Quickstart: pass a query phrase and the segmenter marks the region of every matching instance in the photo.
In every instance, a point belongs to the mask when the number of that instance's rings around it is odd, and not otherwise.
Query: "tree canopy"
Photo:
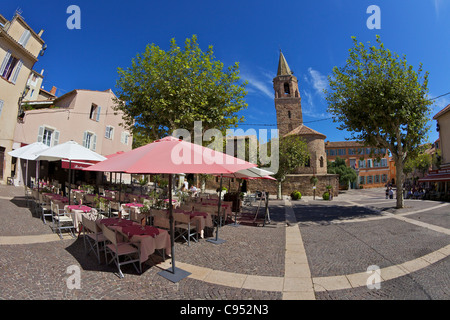
[[[285,179],[287,175],[291,173],[300,166],[304,166],[307,162],[309,160],[310,156],[306,142],[298,136],[292,135],[287,136],[283,137],[279,140],[279,156],[278,163],[279,161],[278,171],[273,175],[277,180],[279,189],[278,190],[278,198],[282,197],[281,196],[281,184]]]
[[[428,130],[427,122],[430,112],[431,101],[427,99],[428,72],[423,73],[421,63],[417,72],[408,64],[405,55],[401,58],[396,54],[385,48],[378,35],[376,41],[378,46],[366,46],[353,37],[354,47],[349,50],[349,56],[344,67],[334,67],[332,73],[328,78],[330,90],[325,90],[326,99],[328,103],[328,111],[333,115],[334,121],[339,123],[338,129],[351,132],[351,138],[377,148],[384,148],[389,149],[396,164],[397,181],[397,208],[403,207],[403,165],[407,158],[417,153],[419,147],[426,138]]]
[[[124,126],[134,133],[138,132],[143,136],[147,136],[155,140],[171,134],[176,129],[185,129],[193,133],[194,121],[202,121],[203,132],[208,129],[215,128],[224,132],[228,127],[236,126],[244,118],[237,115],[238,111],[247,107],[244,98],[247,92],[245,90],[246,82],[239,82],[239,66],[237,62],[226,68],[223,63],[215,58],[212,45],[205,53],[201,50],[197,42],[197,35],[185,40],[183,49],[177,45],[175,39],[171,39],[169,51],[165,51],[154,44],[148,45],[143,53],[139,53],[136,57],[132,59],[131,67],[124,69],[118,68],[119,78],[116,83],[117,88],[115,110],[124,112]]]
[[[356,181],[358,176],[354,170],[348,166],[346,164],[345,159],[344,159],[337,157],[336,158],[334,162],[328,161],[327,168],[328,173],[334,174],[338,174],[339,176],[339,183],[342,185],[347,185],[347,187],[350,182],[354,182]]]

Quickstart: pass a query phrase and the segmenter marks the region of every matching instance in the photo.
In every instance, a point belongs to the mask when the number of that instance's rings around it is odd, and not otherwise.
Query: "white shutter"
[[[86,143],[87,133],[85,130],[83,137],[82,145],[85,147],[86,147]]]
[[[39,142],[43,142],[44,126],[40,126],[38,130],[38,136],[37,141]]]
[[[124,143],[124,133],[126,132],[122,132],[121,135],[121,143]]]
[[[10,59],[11,55],[11,53],[9,50],[6,54],[6,55],[1,65],[0,70],[0,75],[2,75],[5,70],[6,67],[9,59]]]
[[[55,146],[59,144],[59,140],[60,132],[56,130],[54,132],[54,137],[53,135],[54,139],[53,142],[53,146]]]
[[[94,151],[96,150],[96,142],[97,138],[96,134],[93,134],[93,141],[91,150]]]
[[[99,105],[97,108],[97,114],[96,121],[99,121],[100,116],[101,108]]]
[[[0,100],[0,115],[1,115],[4,103],[4,101],[2,100]]]
[[[23,64],[21,59],[17,64],[17,65],[15,69],[13,77],[11,78],[11,82],[15,84],[17,80],[20,70]]]
[[[20,44],[24,47],[25,47],[27,43],[30,38],[31,34],[29,30],[25,30],[22,35],[19,41],[19,45]]]

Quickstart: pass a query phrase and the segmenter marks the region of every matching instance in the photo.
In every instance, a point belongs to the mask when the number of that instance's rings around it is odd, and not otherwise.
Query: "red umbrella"
[[[175,268],[174,247],[173,211],[172,202],[172,174],[183,173],[221,174],[232,173],[241,170],[256,167],[257,165],[212,149],[188,142],[179,139],[171,136],[166,137],[155,141],[149,144],[115,156],[84,169],[89,171],[120,172],[138,174],[169,174],[169,216],[172,252],[172,274],[165,272],[159,274],[174,282],[179,281],[190,274],[185,271]],[[210,240],[210,242],[220,243],[224,242],[218,238],[218,225],[216,231],[216,240]],[[219,201],[218,208],[221,209],[221,198],[219,194]],[[222,178],[219,186],[222,187]]]

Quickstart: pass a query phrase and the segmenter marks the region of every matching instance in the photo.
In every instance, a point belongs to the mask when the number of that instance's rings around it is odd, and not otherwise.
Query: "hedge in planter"
[[[301,195],[302,196],[300,192],[298,191],[293,191],[291,194],[291,199],[293,200],[297,200],[301,199]]]

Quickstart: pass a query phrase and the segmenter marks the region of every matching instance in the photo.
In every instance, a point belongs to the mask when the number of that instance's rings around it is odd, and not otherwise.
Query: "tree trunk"
[[[399,209],[404,207],[403,188],[404,175],[403,174],[403,163],[401,159],[397,158],[395,161],[396,167],[396,199],[397,205],[396,203],[396,208]]]
[[[282,199],[282,186],[281,188],[282,182],[278,181],[277,182],[278,189],[277,192],[277,199]]]

